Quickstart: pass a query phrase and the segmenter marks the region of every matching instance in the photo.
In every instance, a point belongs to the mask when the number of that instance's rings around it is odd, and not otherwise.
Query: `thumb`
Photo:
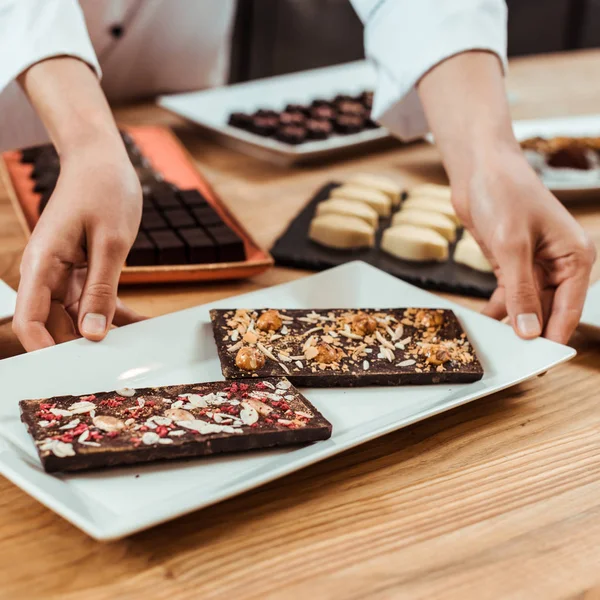
[[[506,307],[508,315],[517,335],[525,339],[532,339],[542,335],[542,312],[540,298],[534,272],[534,254],[530,240],[526,237],[521,240],[513,239],[501,245],[498,249],[496,257],[504,283]]]
[[[112,234],[107,234],[93,241],[88,257],[88,271],[82,294],[79,308],[78,327],[82,335],[89,340],[98,341],[105,337],[113,321],[117,299],[118,281],[128,250],[128,245],[123,239]]]

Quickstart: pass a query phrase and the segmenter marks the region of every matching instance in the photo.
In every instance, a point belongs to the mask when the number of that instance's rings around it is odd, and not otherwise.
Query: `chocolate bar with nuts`
[[[63,396],[46,399],[20,401],[21,417],[34,441],[44,468],[47,472],[87,470],[169,459],[183,458],[290,445],[326,439],[331,436],[332,426],[306,398],[285,378],[258,378],[249,381],[204,383],[140,389],[128,388],[82,396]]]
[[[315,387],[457,383],[469,383],[482,379],[483,369],[474,350],[454,313],[444,309],[401,308],[397,309],[354,309],[286,310],[262,309],[212,310],[211,316],[214,334],[223,374],[228,379],[255,377],[287,376],[295,385]]]

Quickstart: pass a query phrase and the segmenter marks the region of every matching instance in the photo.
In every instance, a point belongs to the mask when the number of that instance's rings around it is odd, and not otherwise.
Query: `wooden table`
[[[122,599],[295,598],[474,598],[600,598],[600,370],[600,347],[576,334],[573,342],[580,354],[574,361],[530,382],[385,437],[242,496],[116,543],[102,544],[92,540],[0,477],[0,598]],[[407,182],[421,179],[444,180],[435,149],[422,144],[309,168],[290,169],[271,166],[203,141],[192,126],[150,105],[118,109],[118,117],[125,123],[165,123],[173,126],[219,194],[262,244],[269,245],[320,183],[360,168],[389,174]],[[513,60],[508,88],[517,95],[513,116],[523,118],[597,112],[600,101],[600,51]],[[304,276],[303,272],[275,269],[248,282],[125,289],[121,297],[143,313],[157,315]],[[0,277],[16,286],[23,239],[3,189],[0,193]],[[585,204],[572,210],[598,243],[600,239],[600,209]],[[21,352],[8,326],[0,327],[0,358]],[[457,301],[478,308],[480,301],[458,297]]]

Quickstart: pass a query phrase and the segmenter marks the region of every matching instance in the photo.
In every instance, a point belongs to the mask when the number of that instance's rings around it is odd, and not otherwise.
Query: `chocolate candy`
[[[286,446],[326,439],[331,436],[332,426],[310,402],[284,378],[263,378],[239,382],[218,382],[136,389],[120,389],[113,392],[100,392],[78,396],[62,396],[38,400],[24,400],[20,402],[21,418],[33,440],[44,469],[48,472],[78,471],[170,459],[203,456],[226,452],[248,451],[276,446]]]
[[[277,116],[270,116],[272,115],[264,116],[257,115],[253,117],[251,129],[252,132],[262,136],[266,136],[267,137],[273,135],[275,132],[279,123],[279,120]]]
[[[30,164],[34,163],[39,155],[43,148],[42,146],[36,146],[32,147],[26,148],[21,151],[21,162]]]
[[[45,173],[42,173],[39,177],[35,179],[34,192],[42,194],[40,193],[52,192],[54,189],[58,180],[59,172],[57,171],[49,171]]]
[[[331,135],[333,128],[330,121],[326,120],[312,119],[308,119],[305,126],[307,138],[310,139],[320,140],[325,139]]]
[[[364,106],[370,110],[372,108],[374,95],[372,91],[365,91],[357,97],[357,100],[363,103]]]
[[[346,134],[358,133],[364,128],[365,120],[360,116],[340,114],[335,118],[334,127],[337,133]]]
[[[240,112],[234,112],[229,116],[228,124],[234,127],[245,129],[250,129],[253,121],[252,116],[246,113]]]
[[[279,113],[271,109],[259,109],[252,115],[239,112],[232,113],[229,118],[229,124],[265,137],[275,136],[279,141],[293,145],[300,144],[308,140],[325,140],[334,131],[341,134],[357,133],[365,128],[376,128],[380,126],[369,118],[373,99],[373,92],[366,90],[359,95],[339,94],[332,99],[318,98],[308,104],[288,103],[283,112]],[[331,123],[331,128],[321,124],[324,120]],[[304,128],[303,134],[299,129],[287,129],[291,127]]]
[[[333,121],[336,117],[336,113],[335,109],[328,105],[324,105],[320,106],[317,106],[311,109],[311,117],[315,119],[322,120],[326,120]]]
[[[169,226],[164,218],[158,211],[154,209],[150,209],[143,212],[141,223],[141,229],[148,231],[165,229]]]
[[[194,227],[196,224],[195,220],[189,212],[181,207],[176,209],[169,209],[164,211],[163,214],[166,221],[172,229],[178,229],[186,227]]]
[[[225,225],[223,224],[215,227],[210,227],[206,230],[208,234],[213,240],[217,248],[218,262],[237,262],[245,259],[245,255],[244,244],[240,237]]]
[[[188,260],[191,264],[205,264],[218,262],[217,248],[214,241],[206,232],[203,228],[199,227],[184,229],[179,230],[179,234],[187,246]]]
[[[207,201],[198,190],[194,189],[187,190],[178,190],[178,196],[181,202],[186,206],[190,208],[204,206],[205,206],[209,203]]]
[[[151,187],[151,196],[157,208],[164,210],[174,208],[180,208],[181,204],[177,196],[177,188],[171,184],[165,181],[161,181],[159,182],[155,182]]]
[[[271,109],[258,109],[254,114],[254,116],[263,117],[278,117],[279,113]]]
[[[221,217],[218,214],[210,205],[207,204],[204,206],[197,207],[192,209],[192,213],[196,220],[199,225],[205,227],[209,227],[223,224]]]
[[[139,233],[131,249],[126,263],[128,267],[181,264],[205,264],[217,262],[233,262],[246,260],[243,241],[225,224],[216,210],[197,189],[180,189],[172,183],[165,181],[159,173],[154,171],[149,160],[142,155],[129,134],[123,132],[122,137],[128,152],[139,152],[134,158],[143,193],[142,205],[143,211]],[[47,205],[60,173],[59,157],[51,144],[23,150],[21,161],[33,164],[32,173],[36,175],[32,182],[35,192],[41,194],[38,208],[40,215]],[[272,119],[272,111],[262,111],[263,118]]]
[[[289,125],[290,126],[281,127],[278,129],[275,137],[280,141],[290,144],[299,144],[305,141],[307,133],[305,128],[301,126]]]
[[[355,115],[363,117],[367,114],[367,111],[362,103],[357,102],[349,99],[349,100],[342,101],[337,104],[337,108],[340,113],[344,114]]]
[[[211,310],[213,330],[223,374],[228,379],[284,375],[297,385],[309,387],[467,383],[479,380],[483,375],[483,369],[472,346],[454,313],[446,309],[398,308],[394,309],[357,309],[267,310],[263,309]],[[263,360],[255,360],[254,365],[239,363],[254,350],[262,353]],[[238,328],[248,330],[252,322],[253,335],[240,340]]]
[[[299,112],[303,114],[304,116],[308,116],[310,113],[310,108],[305,105],[299,104],[295,104],[291,103],[293,104],[288,104],[285,109],[285,112]]]
[[[157,258],[156,248],[154,244],[150,239],[147,234],[142,231],[139,231],[135,241],[128,255],[126,263],[130,266],[151,266],[156,264]]]
[[[163,265],[169,265],[186,264],[186,246],[180,237],[173,230],[160,230],[156,231],[151,231],[147,234],[156,247],[158,255],[158,264]]]
[[[291,112],[293,111],[287,112],[288,111],[280,113],[279,120],[281,126],[294,125],[300,126],[304,124],[306,120],[305,115],[301,112],[297,111]]]
[[[550,153],[547,158],[547,164],[552,167],[559,168],[568,168],[582,170],[588,170],[592,168],[588,156],[588,149],[584,146],[573,143],[567,146]]]

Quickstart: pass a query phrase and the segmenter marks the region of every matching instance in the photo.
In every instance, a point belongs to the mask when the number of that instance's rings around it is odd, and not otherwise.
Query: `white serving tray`
[[[600,114],[564,117],[545,119],[522,120],[513,122],[513,130],[518,141],[537,136],[545,138],[558,137],[591,137],[600,136]],[[580,196],[582,192],[600,192],[600,169],[585,171],[564,168],[566,169],[553,169],[544,173],[542,177],[543,182],[551,191],[561,193],[561,200],[565,194]],[[595,200],[599,200],[596,195]]]
[[[13,316],[16,304],[16,292],[1,280],[0,281],[0,325],[9,320]]]
[[[587,335],[595,339],[600,340],[600,280],[589,288],[579,327],[580,330]]]
[[[0,400],[0,435],[6,447],[0,454],[0,472],[32,496],[98,540],[109,540],[125,536],[241,493],[387,433],[526,380],[576,355],[573,349],[541,339],[528,342],[518,339],[509,327],[408,284],[366,264],[355,262],[296,281],[113,330],[101,344],[79,340],[0,362],[2,393]],[[155,386],[222,379],[209,319],[209,308],[259,307],[318,308],[397,307],[401,306],[446,307],[454,309],[475,347],[486,372],[484,378],[474,384],[341,389],[304,389],[304,393],[333,424],[332,439],[296,448],[181,461],[63,476],[48,475],[42,470],[32,442],[19,419],[18,400],[64,394],[80,394],[125,387]]]
[[[311,70],[196,92],[164,96],[158,99],[159,105],[198,124],[222,144],[252,156],[279,164],[288,165],[329,157],[361,147],[366,148],[391,137],[385,128],[366,130],[357,134],[335,135],[325,140],[307,142],[296,146],[253,134],[227,124],[230,113],[239,111],[251,113],[260,108],[276,110],[283,110],[288,103],[309,103],[316,98],[332,98],[338,94],[356,95],[365,89],[375,89],[376,71],[368,61],[357,61],[341,65]]]

